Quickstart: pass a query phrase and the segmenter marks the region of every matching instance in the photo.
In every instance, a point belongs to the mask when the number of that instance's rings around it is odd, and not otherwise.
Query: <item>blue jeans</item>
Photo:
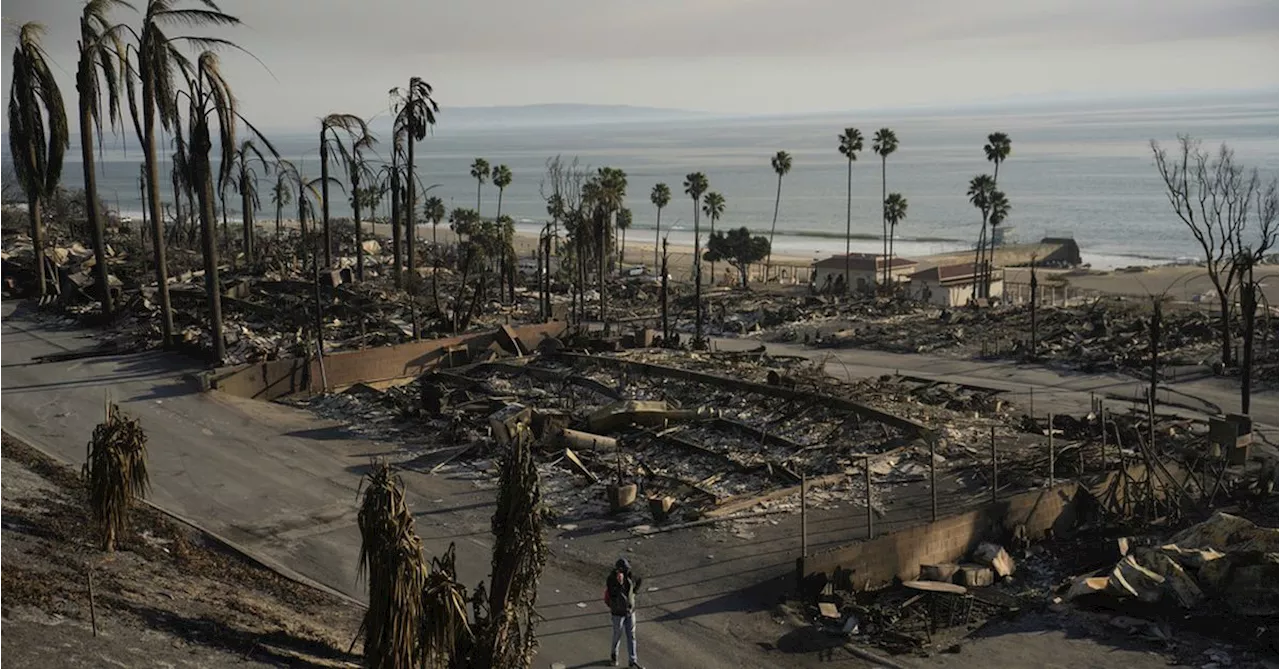
[[[619,643],[624,632],[626,636],[629,662],[633,664],[637,663],[637,656],[635,632],[635,613],[631,612],[624,616],[612,615],[612,631],[611,656],[616,657],[618,652]]]

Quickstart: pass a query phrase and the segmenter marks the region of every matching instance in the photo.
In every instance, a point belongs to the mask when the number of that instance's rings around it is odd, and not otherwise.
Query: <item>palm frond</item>
[[[105,420],[95,428],[87,449],[87,457],[81,473],[87,481],[90,511],[100,531],[103,550],[112,551],[128,527],[128,513],[135,500],[146,496],[150,487],[146,461],[146,436],[139,422],[123,413],[115,403],[107,402]]]
[[[236,26],[242,24],[238,18],[219,11],[204,9],[167,9],[151,13],[151,20],[157,23],[175,25],[183,25],[191,27],[214,26]]]
[[[369,667],[383,669],[418,666],[422,657],[418,637],[422,629],[423,597],[428,575],[420,541],[415,532],[413,517],[405,502],[403,485],[385,463],[378,463],[364,480],[363,499],[357,517],[362,540],[357,573],[366,579],[369,589],[369,605],[362,624],[365,634],[364,655]]]

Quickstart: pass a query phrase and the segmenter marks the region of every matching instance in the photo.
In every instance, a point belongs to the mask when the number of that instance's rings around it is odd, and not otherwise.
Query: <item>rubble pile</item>
[[[850,327],[832,332],[816,332],[817,345],[833,347],[865,347],[904,353],[947,352],[967,356],[980,355],[1018,359],[1030,355],[1031,323],[1029,306],[1009,306],[978,310],[961,309],[936,312],[936,318],[924,313],[908,318],[898,316],[853,322]],[[1150,360],[1149,309],[1114,298],[1083,307],[1039,308],[1037,357],[1066,364],[1086,372],[1146,370]],[[1171,311],[1164,315],[1160,356],[1164,365],[1196,365],[1214,356],[1217,332],[1210,316],[1198,311]]]
[[[226,254],[219,270],[228,364],[270,360],[289,355],[304,355],[316,323],[316,278],[310,259],[312,250],[296,230],[279,237],[260,235],[254,262],[248,263],[243,254]],[[326,350],[333,351],[388,345],[412,340],[416,333],[423,338],[453,334],[451,318],[461,280],[442,268],[433,288],[432,269],[424,266],[408,278],[403,289],[394,287],[388,270],[393,260],[387,248],[375,240],[366,241],[365,281],[356,281],[354,248],[335,257],[333,267],[319,272],[321,317]],[[109,280],[117,305],[116,318],[100,336],[131,350],[143,350],[160,345],[159,307],[152,260],[135,226],[117,225],[107,229]],[[49,274],[58,277],[50,289],[63,313],[98,325],[99,302],[94,292],[94,254],[59,225],[46,226],[52,248],[46,260]],[[200,253],[180,244],[168,244],[167,255],[175,332],[181,342],[207,352],[213,349],[209,333],[203,264]],[[539,315],[536,292],[519,287],[509,305],[492,285],[487,303],[477,305],[465,331],[492,328],[508,322],[535,322]],[[29,238],[23,232],[6,230],[1,252],[5,295],[28,295],[35,282],[35,253]],[[553,306],[567,299],[554,295]],[[419,258],[428,257],[425,245]]]
[[[1063,594],[1066,602],[1096,597],[1153,604],[1162,602],[1185,609],[1196,609],[1229,615],[1268,618],[1273,624],[1280,611],[1277,606],[1280,589],[1277,579],[1280,536],[1276,528],[1262,528],[1245,519],[1219,511],[1207,520],[1164,539],[1153,537],[1118,540],[1115,545],[1118,561],[1101,569],[1074,578]]]

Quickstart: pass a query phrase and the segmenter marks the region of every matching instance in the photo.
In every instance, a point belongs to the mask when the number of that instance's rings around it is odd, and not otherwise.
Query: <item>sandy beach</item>
[[[1065,283],[1079,290],[1132,297],[1165,294],[1171,301],[1194,302],[1198,298],[1209,305],[1216,304],[1212,285],[1204,268],[1197,266],[1151,266],[1138,271],[1073,269],[1069,270],[1041,269],[1040,280]],[[628,235],[623,264],[629,266],[643,265],[656,274],[653,238],[635,239],[636,235]],[[668,270],[674,280],[687,281],[692,277],[692,245],[668,244]],[[772,257],[773,265],[787,271],[787,277],[806,277],[813,261],[813,255],[778,253]],[[1273,265],[1255,267],[1255,278],[1261,282],[1267,303],[1274,306],[1280,303],[1280,269]],[[513,243],[516,253],[522,258],[536,258],[538,239],[536,234],[517,229]],[[1029,282],[1030,274],[1028,268],[1007,268],[1004,273],[1008,284],[1024,284]],[[444,244],[458,243],[457,237],[449,228],[447,223],[442,223],[434,232],[436,242]],[[717,285],[737,285],[736,271],[726,276],[727,263],[717,263]],[[390,239],[391,227],[387,222],[374,225],[374,233],[384,245]],[[433,238],[432,226],[419,224],[419,239],[426,241]],[[274,230],[274,220],[259,220],[259,226],[266,234]],[[920,256],[912,258],[926,265],[930,262],[931,256]],[[283,226],[296,229],[296,220],[284,220]],[[704,265],[704,275],[710,272],[709,266]]]

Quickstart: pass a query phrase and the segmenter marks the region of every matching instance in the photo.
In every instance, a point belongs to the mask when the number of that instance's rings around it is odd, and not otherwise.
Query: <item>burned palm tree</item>
[[[111,23],[108,17],[110,9],[130,6],[122,0],[91,0],[83,6],[80,23],[79,59],[76,74],[76,84],[79,97],[80,140],[85,191],[85,212],[90,229],[95,260],[94,271],[103,317],[110,319],[114,311],[108,279],[103,218],[98,195],[93,142],[96,132],[101,143],[103,109],[102,98],[105,93],[107,103],[105,111],[111,127],[116,129],[121,119],[120,107],[121,79],[116,69],[127,66],[125,49],[120,37],[126,26]]]
[[[202,7],[191,9],[175,7],[177,0],[147,0],[141,31],[134,34],[137,44],[137,72],[131,67],[125,67],[129,106],[135,130],[144,153],[147,177],[149,206],[151,212],[157,281],[163,341],[167,347],[173,340],[173,321],[169,292],[162,217],[156,214],[161,211],[158,148],[155,141],[155,126],[158,119],[163,129],[172,130],[180,115],[177,76],[180,67],[191,69],[186,58],[177,48],[184,41],[200,47],[236,46],[227,40],[206,36],[184,36],[170,37],[163,31],[170,26],[201,27],[239,25],[240,19],[220,11],[214,0],[198,0]],[[139,110],[133,86],[135,76],[141,82],[142,102]]]
[[[369,605],[362,624],[365,636],[364,655],[369,669],[398,669],[419,666],[424,658],[426,647],[418,641],[424,624],[423,599],[427,583],[428,571],[412,516],[405,501],[403,484],[385,463],[378,463],[366,477],[362,503],[357,518],[362,540],[358,572],[368,581]]]
[[[67,119],[63,100],[46,53],[40,42],[45,26],[30,21],[19,28],[12,64],[12,76],[8,110],[10,151],[15,174],[27,198],[32,240],[35,253],[38,294],[42,299],[46,294],[44,241],[41,205],[58,187],[65,153],[69,144]]]
[[[432,559],[430,569],[422,595],[422,610],[419,640],[428,667],[443,669],[464,665],[464,659],[470,657],[475,647],[475,631],[467,609],[469,599],[466,587],[458,581],[456,566],[456,546],[452,543],[443,555]]]
[[[255,210],[261,204],[258,192],[258,175],[253,166],[254,162],[266,169],[268,163],[252,139],[243,141],[234,154],[235,167],[234,186],[241,197],[243,246],[246,262],[253,263],[256,233]]]
[[[188,101],[188,168],[183,181],[195,191],[199,206],[205,274],[205,280],[210,319],[210,332],[215,360],[221,363],[226,357],[225,340],[223,336],[218,251],[215,241],[214,178],[210,156],[213,146],[212,125],[217,124],[220,153],[218,183],[226,183],[231,178],[235,162],[233,157],[237,149],[235,131],[239,119],[274,156],[277,152],[264,137],[236,111],[236,102],[229,85],[222,73],[216,54],[207,50],[201,54],[195,64],[184,63],[180,66],[186,78],[188,89],[184,94]]]
[[[292,192],[289,188],[290,180],[290,175],[288,170],[278,164],[276,168],[276,181],[272,188],[271,201],[276,210],[276,218],[275,235],[278,241],[282,235],[282,228],[283,208],[292,202]]]
[[[416,233],[414,220],[415,216],[417,185],[415,166],[415,144],[426,137],[429,128],[435,125],[439,106],[432,97],[433,90],[430,84],[418,77],[412,77],[407,88],[402,91],[397,88],[391,91],[396,112],[396,126],[403,129],[406,145],[404,173],[405,200],[403,209],[406,239],[408,243],[407,261],[411,273],[413,270],[413,258]]]
[[[476,622],[479,628],[476,667],[530,667],[538,646],[535,632],[537,616],[536,609],[538,584],[548,556],[543,531],[546,514],[541,498],[539,477],[531,446],[531,436],[527,429],[520,429],[501,465],[497,503],[492,522],[495,539],[488,596],[488,615],[486,620]]]
[[[105,421],[95,427],[82,471],[87,483],[90,512],[99,529],[102,549],[111,553],[127,529],[129,510],[136,499],[145,497],[149,490],[149,481],[146,462],[146,435],[137,419],[126,416],[115,403],[107,402]]]
[[[357,279],[363,282],[365,263],[363,245],[362,216],[362,207],[368,199],[366,189],[361,187],[362,182],[371,183],[377,178],[362,152],[372,147],[376,142],[375,138],[367,132],[366,126],[366,132],[352,143],[350,151],[344,154],[345,164],[345,171],[351,185],[350,191],[354,225],[357,262]]]
[[[346,173],[351,163],[350,148],[356,143],[369,137],[367,125],[358,115],[335,113],[321,119],[320,142],[319,150],[320,154],[322,200],[321,207],[325,267],[332,267],[332,252],[333,248],[331,235],[328,184],[329,180],[329,158],[331,152],[338,154],[340,167]],[[340,132],[347,136],[344,142]]]

